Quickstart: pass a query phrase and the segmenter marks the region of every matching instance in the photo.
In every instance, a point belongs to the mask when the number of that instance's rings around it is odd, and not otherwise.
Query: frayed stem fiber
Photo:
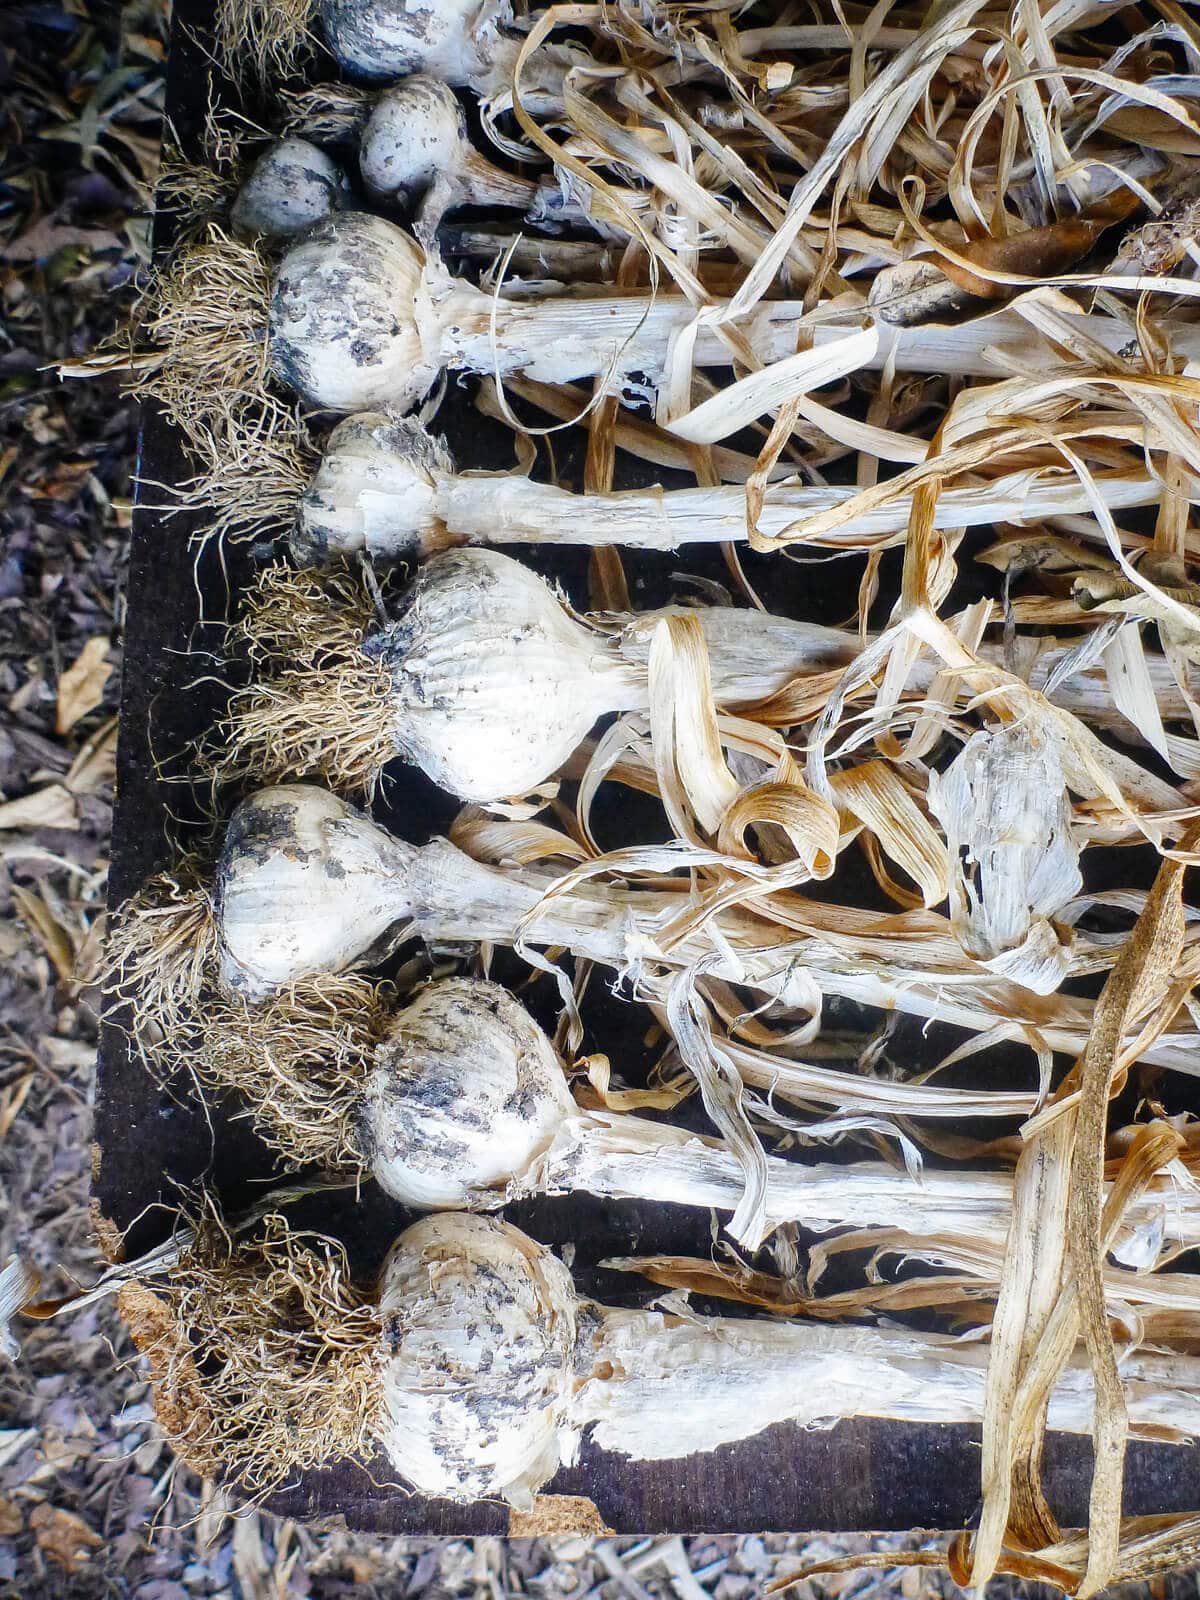
[[[243,615],[231,632],[231,652],[248,663],[252,681],[233,695],[211,752],[202,752],[202,766],[216,784],[249,779],[261,783],[317,776],[339,793],[370,795],[376,786],[383,768],[396,754],[393,736],[392,681],[388,668],[364,655],[362,645],[376,618],[373,599],[363,579],[293,570],[278,566],[265,570],[248,591]]]
[[[328,1237],[294,1231],[280,1214],[266,1216],[253,1240],[236,1240],[210,1215],[196,1228],[194,1240],[160,1279],[123,1291],[121,1305],[140,1350],[149,1359],[159,1422],[173,1447],[199,1472],[231,1479],[256,1496],[280,1487],[291,1475],[346,1458],[368,1459],[373,1453],[373,1431],[382,1401],[383,1326],[377,1308],[353,1287],[344,1248]]]

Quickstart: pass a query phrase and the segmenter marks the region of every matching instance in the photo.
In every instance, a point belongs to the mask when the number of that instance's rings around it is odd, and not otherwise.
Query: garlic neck
[[[982,1421],[989,1345],[903,1330],[627,1311],[586,1304],[580,1308],[576,1368],[582,1378],[572,1397],[568,1420],[581,1431],[591,1426],[595,1444],[639,1460],[673,1459],[750,1437],[778,1421],[824,1427],[844,1417],[879,1417],[903,1421],[970,1424]],[[1133,1354],[1122,1360],[1122,1376],[1134,1432],[1163,1428],[1180,1441],[1200,1434],[1200,1364],[1192,1357]],[[1084,1358],[1076,1357],[1064,1372],[1049,1404],[1049,1426],[1053,1431],[1089,1433],[1093,1424],[1094,1386]]]
[[[768,1231],[791,1220],[818,1234],[839,1227],[868,1227],[885,1223],[915,1235],[954,1231],[1002,1246],[1007,1234],[1012,1187],[1008,1173],[924,1171],[919,1180],[881,1163],[832,1164],[768,1157],[765,1205]],[[732,1212],[737,1209],[745,1188],[745,1168],[720,1141],[629,1114],[578,1113],[542,1163],[538,1184],[548,1192],[580,1190],[611,1199],[636,1199]]]

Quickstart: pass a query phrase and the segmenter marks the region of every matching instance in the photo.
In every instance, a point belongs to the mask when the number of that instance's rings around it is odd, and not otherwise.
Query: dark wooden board
[[[978,1511],[978,1436],[966,1428],[855,1422],[817,1433],[782,1425],[753,1440],[678,1462],[639,1464],[584,1446],[579,1464],[548,1485],[551,1492],[589,1496],[608,1525],[621,1532],[948,1528],[968,1524]],[[210,560],[196,579],[187,518],[156,510],[160,489],[140,491],[134,517],[110,898],[113,906],[171,860],[202,815],[185,786],[160,772],[156,758],[174,756],[208,724],[219,701],[202,652],[219,664],[226,597],[221,569]],[[163,1237],[181,1189],[207,1182],[231,1210],[243,1205],[277,1173],[247,1125],[218,1111],[211,1125],[188,1097],[161,1094],[112,1028],[105,1030],[98,1069],[94,1197],[100,1214],[124,1233],[130,1255]],[[708,1219],[669,1207],[566,1199],[513,1206],[510,1218],[549,1245],[573,1244],[580,1289],[616,1303],[643,1303],[651,1296],[637,1281],[597,1267],[610,1255],[662,1250],[708,1253]],[[273,1510],[302,1519],[341,1513],[352,1526],[392,1533],[459,1534],[505,1532],[508,1512],[498,1504],[461,1508],[381,1487],[387,1472],[344,1464],[308,1476],[272,1499]],[[176,0],[168,91],[168,116],[185,146],[196,151],[207,91],[213,0]],[[370,1275],[408,1216],[371,1187],[358,1205],[345,1195],[305,1203],[296,1219],[344,1238],[357,1271]],[[1131,1514],[1194,1510],[1200,1503],[1200,1451],[1136,1444],[1129,1453],[1126,1507]],[[793,566],[750,562],[768,603],[790,599],[817,620],[835,622],[845,616],[857,574],[830,582],[830,569]],[[463,466],[509,465],[512,441],[471,412],[468,390],[453,387],[438,419]],[[1046,1448],[1046,1482],[1051,1501],[1067,1524],[1085,1521],[1091,1450],[1085,1441],[1058,1438]],[[444,827],[455,807],[408,771],[400,772],[382,819],[414,839]],[[151,407],[142,418],[138,476],[150,484],[180,482],[189,470],[173,431]],[[599,1008],[592,1045],[609,1050],[625,1069],[639,1053],[644,1015],[614,1000]],[[669,593],[676,568],[722,578],[719,561],[687,552],[680,559],[644,560],[633,566],[637,604],[655,604]],[[900,1060],[933,1061],[942,1051],[937,1029],[927,1039],[914,1024],[894,1045]],[[583,562],[551,556],[536,561],[583,598]],[[579,442],[558,434],[555,451],[560,471],[578,487]],[[989,1057],[992,1083],[1022,1069],[1010,1051]]]

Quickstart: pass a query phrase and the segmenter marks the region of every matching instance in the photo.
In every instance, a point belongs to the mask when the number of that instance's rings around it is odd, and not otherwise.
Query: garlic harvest
[[[524,1506],[561,1464],[572,1464],[585,1431],[600,1447],[642,1460],[676,1459],[752,1436],[777,1421],[817,1427],[851,1416],[878,1416],[917,1421],[974,1422],[982,1419],[988,1345],[903,1330],[728,1318],[612,1308],[578,1298],[569,1272],[552,1253],[509,1225],[465,1213],[426,1217],[397,1239],[381,1274],[379,1304],[391,1344],[383,1366],[377,1436],[394,1468],[421,1493],[463,1501],[497,1495]],[[1122,1360],[1122,1377],[1132,1430],[1183,1442],[1200,1432],[1200,1371],[1194,1358],[1132,1351]],[[1085,1359],[1070,1359],[1050,1399],[1048,1424],[1053,1431],[1087,1432],[1092,1425],[1093,1387]]]
[[[691,970],[702,960],[710,977],[745,986],[783,1004],[807,1008],[814,983],[821,992],[979,1032],[1000,1030],[1015,1038],[1038,1036],[1052,1049],[1076,1056],[1089,1035],[1093,1003],[1066,994],[1035,995],[970,962],[949,930],[935,938],[933,913],[921,913],[920,972],[904,964],[904,915],[858,914],[855,959],[847,959],[820,902],[803,903],[808,932],[793,936],[767,922],[717,919],[720,949],[709,931],[694,932],[662,949],[655,938],[684,909],[680,891],[586,881],[548,896],[556,875],[526,868],[501,870],[474,860],[443,838],[418,847],[390,835],[354,808],[314,785],[293,784],[260,791],[240,804],[227,829],[218,866],[216,917],[223,982],[232,990],[257,1000],[305,977],[366,965],[407,935],[435,942],[489,942],[502,945],[558,947],[633,978],[646,996],[658,998],[670,973]],[[1200,1071],[1195,1031],[1179,1022],[1145,1047],[1140,1058],[1184,1073]]]
[[[697,324],[697,308],[682,295],[576,290],[570,294],[521,300],[489,294],[448,275],[404,230],[377,217],[348,212],[328,219],[285,255],[275,277],[269,315],[272,360],[278,377],[316,407],[343,412],[415,405],[446,369],[501,375],[516,373],[553,384],[607,373],[615,389],[631,374],[643,374],[652,387],[662,374],[672,338]],[[892,359],[897,370],[994,377],[999,362],[1030,363],[1044,359],[1044,342],[1021,316],[1003,311],[964,325],[909,328],[880,323],[866,342],[856,328],[808,322],[815,349],[831,351],[844,343],[848,371],[879,368]],[[765,301],[732,325],[764,364],[793,357],[804,306],[800,301]],[[710,308],[697,330],[692,358],[697,367],[727,367],[732,353],[720,335],[720,304]],[[1071,328],[1113,352],[1128,341],[1124,324],[1101,314],[1065,316]],[[1188,324],[1169,325],[1173,354],[1184,360],[1200,357],[1200,329]],[[829,382],[836,372],[822,369],[813,386]]]
[[[236,234],[275,240],[297,236],[351,202],[350,184],[336,163],[315,145],[302,138],[291,135],[272,145],[259,159],[237,195],[231,211],[231,221]]]
[[[674,550],[683,544],[738,541],[747,537],[745,491],[735,485],[666,491],[656,487],[581,496],[518,474],[457,473],[446,447],[415,418],[362,411],[343,420],[330,435],[320,466],[300,501],[291,546],[300,561],[316,562],[365,550],[379,563],[422,558],[461,543],[522,543]],[[944,529],[1090,513],[1094,503],[1086,487],[1071,474],[1015,472],[977,486],[948,488],[939,496],[934,525]],[[774,483],[768,489],[757,527],[773,540],[789,532],[803,543],[805,520],[849,501],[857,491],[847,486]],[[836,548],[876,548],[905,538],[913,499],[905,495],[841,527],[821,542]],[[1094,484],[1112,511],[1157,503],[1162,493],[1161,481],[1145,471],[1100,477]]]
[[[373,1176],[396,1200],[419,1209],[491,1210],[531,1195],[577,1192],[736,1212],[744,1189],[744,1169],[721,1142],[628,1113],[588,1112],[576,1106],[554,1047],[536,1022],[506,989],[484,980],[462,978],[433,982],[395,1015],[374,1052],[374,1064],[360,1090],[359,1143]],[[1012,1179],[1006,1171],[924,1170],[918,1179],[877,1162],[835,1164],[766,1158],[765,1231],[791,1220],[812,1231],[885,1225],[913,1235],[912,1255],[922,1255],[921,1239],[954,1235],[1003,1248],[1011,1219]],[[1159,1185],[1138,1196],[1125,1213],[1130,1228],[1161,1223],[1166,1246],[1200,1243],[1200,1203]]]
[[[255,588],[240,628],[255,669],[251,683],[230,701],[216,770],[259,780],[314,775],[347,792],[372,792],[389,762],[405,758],[458,798],[490,802],[524,794],[557,774],[602,715],[650,708],[650,652],[660,623],[681,613],[679,608],[591,618],[574,614],[542,578],[506,554],[479,545],[436,554],[390,607],[391,619],[380,627],[375,606],[354,583],[269,568]],[[711,606],[688,611],[703,635],[712,694],[721,709],[751,707],[798,679],[847,667],[859,655],[860,639],[850,632],[743,608]],[[1100,673],[1080,672],[1054,687],[1054,703],[1091,721],[1123,726]],[[1187,714],[1165,658],[1153,661],[1165,713]],[[400,481],[390,504],[406,519],[422,515],[420,492]],[[1061,647],[1043,652],[1034,680],[1042,683],[1066,653]],[[909,678],[918,693],[934,681],[936,663],[919,662]],[[429,440],[425,458],[430,475],[442,469],[439,448]],[[355,423],[346,444],[351,459],[363,432]],[[387,495],[387,478],[375,476],[380,499]]]

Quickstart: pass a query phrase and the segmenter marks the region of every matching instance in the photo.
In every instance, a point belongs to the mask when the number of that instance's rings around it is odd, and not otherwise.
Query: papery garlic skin
[[[404,231],[366,213],[350,212],[328,218],[285,255],[276,275],[270,308],[271,360],[278,378],[313,404],[337,411],[356,411],[392,404],[407,409],[423,396],[440,374],[439,331],[425,281],[423,252]]]
[[[345,175],[333,160],[314,144],[292,135],[276,142],[259,158],[236,198],[230,212],[231,224],[238,235],[276,240],[299,235],[350,203],[351,191]]]
[[[641,673],[623,663],[613,643],[575,621],[543,580],[510,558],[485,548],[448,551],[420,571],[402,601],[397,617],[365,643],[363,649],[392,673],[393,736],[397,753],[414,762],[442,787],[464,799],[489,800],[522,794],[542,783],[569,758],[601,714],[636,707],[644,698]]]
[[[565,1416],[576,1337],[575,1293],[569,1272],[551,1252],[508,1225],[469,1214],[449,1213],[425,1218],[406,1231],[394,1245],[382,1270],[379,1302],[389,1343],[382,1378],[383,1411],[376,1434],[394,1467],[421,1492],[460,1501],[499,1496],[527,1508],[535,1492],[574,1451]]]
[[[950,869],[952,925],[965,951],[992,971],[1043,995],[1057,989],[1068,969],[1074,940],[1071,931],[1052,920],[1080,891],[1079,846],[1072,835],[1070,799],[1057,746],[1027,721],[971,735],[947,770],[930,778],[928,803],[946,832]]]
[[[291,785],[262,790],[241,803],[228,824],[218,870],[217,903],[221,940],[221,980],[228,989],[258,1000],[301,976],[343,971],[359,958],[346,948],[349,937],[357,948],[386,950],[408,913],[406,867],[413,849],[377,828],[367,817],[317,786]]]
[[[350,75],[365,81],[388,81],[421,71],[435,74],[456,87],[476,86],[488,73],[489,62],[504,37],[500,28],[513,20],[510,0],[318,0],[318,12],[329,50]]]
[[[441,524],[436,511],[439,486],[454,468],[444,442],[415,420],[390,413],[360,412],[345,419],[331,433],[319,468],[301,499],[289,542],[293,555],[303,564],[320,565],[331,558],[375,551],[383,543],[400,554],[435,545]]]
[[[522,1179],[532,1180],[539,1161],[576,1108],[559,1061],[548,1039],[519,1002],[500,985],[464,977],[431,984],[400,1012],[375,1053],[375,1064],[365,1083],[359,1122],[361,1143],[373,1175],[387,1192],[406,1204],[423,1209],[499,1205]]]

